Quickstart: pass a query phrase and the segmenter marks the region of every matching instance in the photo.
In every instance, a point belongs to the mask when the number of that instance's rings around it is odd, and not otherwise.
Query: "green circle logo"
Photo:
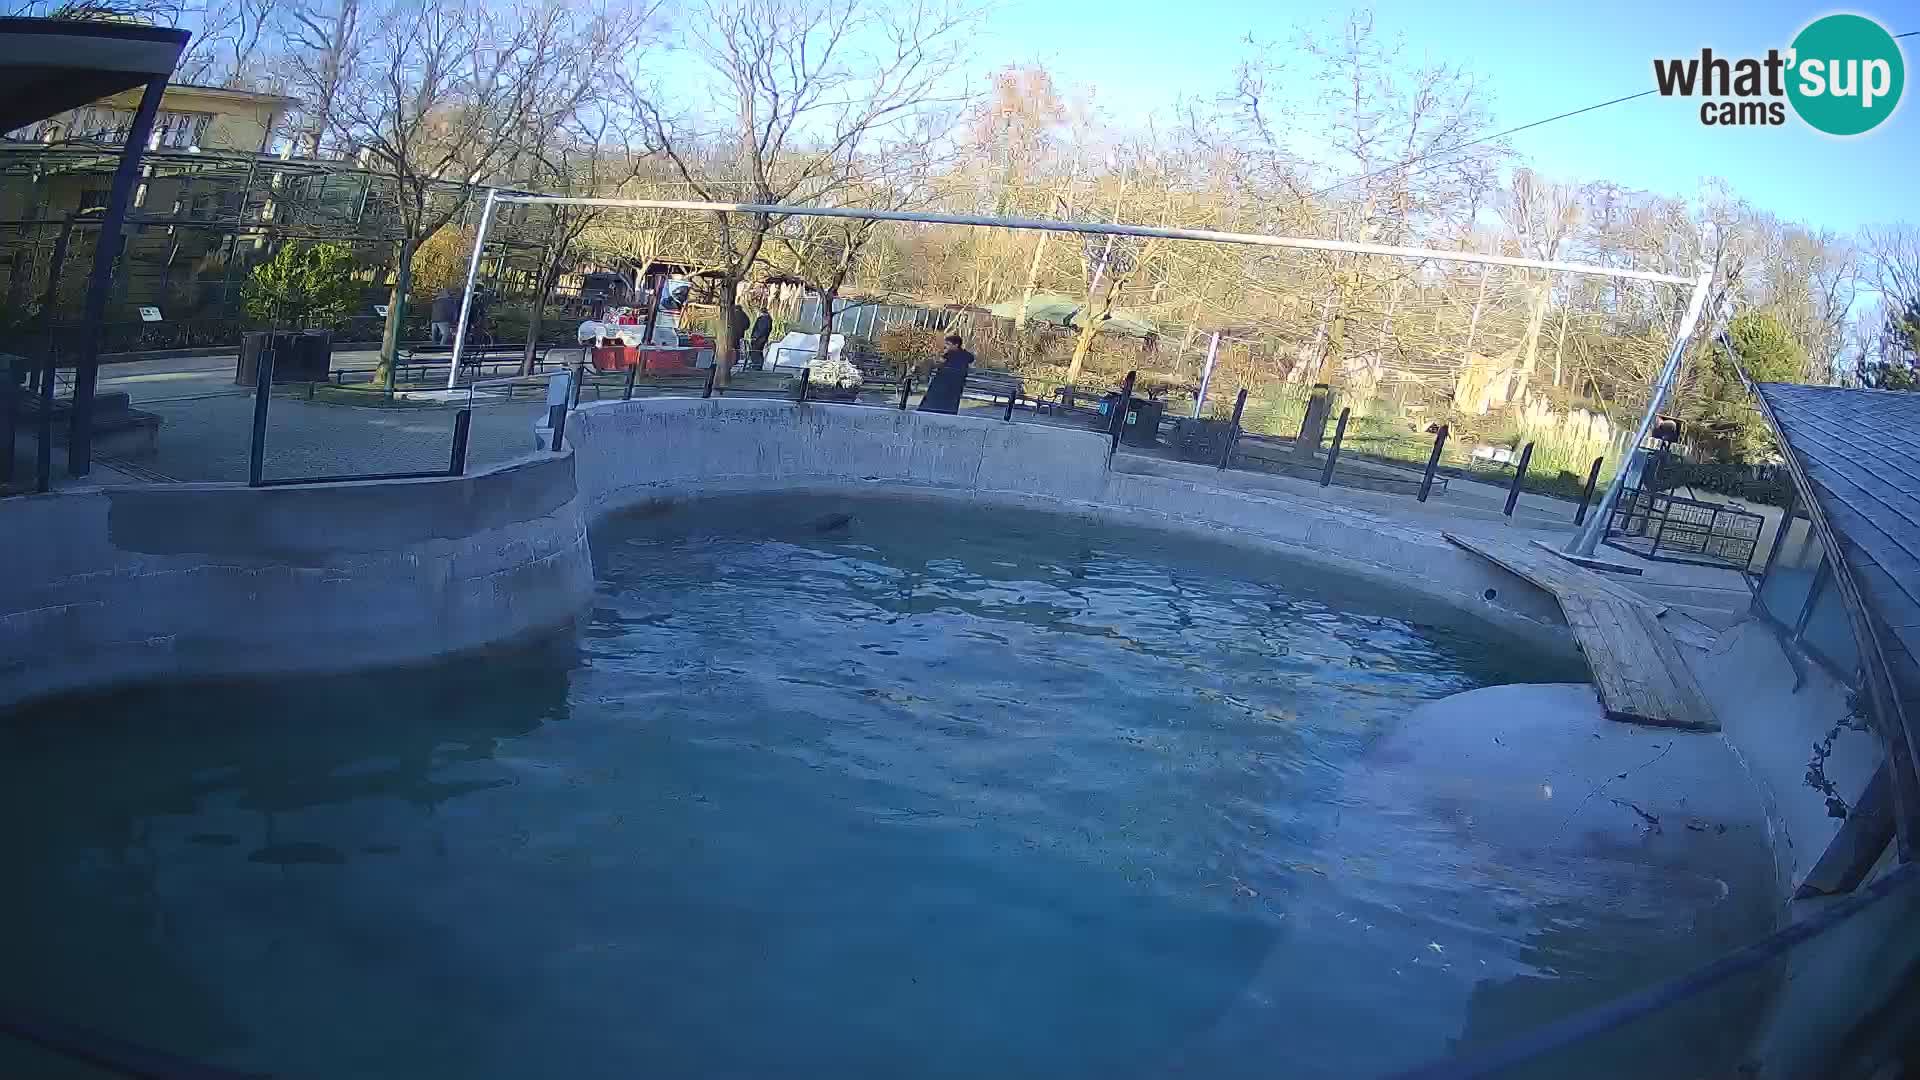
[[[1833,14],[1811,22],[1795,37],[1787,90],[1793,108],[1804,121],[1819,131],[1838,136],[1858,135],[1873,129],[1894,113],[1904,85],[1904,60],[1897,42],[1887,30],[1869,18],[1852,14]]]

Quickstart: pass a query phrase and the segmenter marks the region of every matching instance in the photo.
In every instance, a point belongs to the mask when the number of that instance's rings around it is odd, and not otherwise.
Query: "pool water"
[[[1690,961],[1672,937],[1624,931],[1579,891],[1499,904],[1462,868],[1473,856],[1428,836],[1394,856],[1403,807],[1368,805],[1355,771],[1416,704],[1480,685],[1581,679],[1581,672],[1388,590],[1239,549],[1098,527],[1070,517],[971,511],[936,502],[745,498],[659,509],[610,522],[594,534],[599,595],[577,635],[428,669],[131,692],[42,708],[0,720],[0,788],[11,827],[9,887],[0,892],[0,999],[210,1062],[294,1077],[574,1077],[1351,1076],[1410,1066],[1519,1025],[1487,1024],[1488,989],[1564,983],[1604,998]]]

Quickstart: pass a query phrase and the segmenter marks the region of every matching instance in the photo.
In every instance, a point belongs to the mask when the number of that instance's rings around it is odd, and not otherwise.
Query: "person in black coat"
[[[770,314],[762,304],[749,329],[746,346],[747,366],[754,370],[766,370],[766,353],[772,330],[772,320]]]
[[[948,335],[946,339],[947,348],[938,367],[934,371],[917,411],[957,414],[969,369],[975,359],[974,355],[963,347],[962,339],[957,335]]]

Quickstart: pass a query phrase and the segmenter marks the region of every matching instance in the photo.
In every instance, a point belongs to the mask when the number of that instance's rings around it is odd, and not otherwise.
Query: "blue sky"
[[[1818,15],[1844,10],[1874,17],[1895,34],[1920,29],[1920,2],[1858,4],[1842,7],[1764,0],[1748,3],[1628,0],[1603,3],[1479,3],[1437,0],[1385,0],[1371,5],[1379,31],[1404,35],[1408,55],[1467,67],[1486,79],[1496,131],[1653,87],[1652,58],[1697,55],[1702,45],[1732,57],[1763,55],[1768,47],[1785,48],[1799,29]],[[1920,219],[1920,88],[1920,38],[1906,38],[1907,87],[1896,115],[1864,137],[1843,141],[1824,136],[1790,116],[1786,127],[1712,128],[1698,122],[1698,99],[1648,97],[1515,135],[1513,145],[1534,167],[1557,181],[1611,180],[1664,194],[1693,195],[1707,177],[1726,178],[1735,193],[1782,217],[1849,233],[1861,225]],[[1345,7],[1288,7],[1268,0],[1058,0],[1046,6],[1012,3],[994,15],[974,50],[975,63],[990,68],[1011,61],[1043,61],[1063,86],[1094,85],[1097,105],[1123,124],[1169,105],[1177,96],[1207,94],[1226,86],[1249,30],[1265,38],[1290,39],[1295,23],[1344,18]]]

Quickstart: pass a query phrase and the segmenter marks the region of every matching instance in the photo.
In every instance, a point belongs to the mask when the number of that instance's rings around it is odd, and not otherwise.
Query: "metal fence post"
[[[628,367],[623,389],[622,400],[629,401],[632,397],[639,368],[638,362]]]
[[[1226,435],[1223,441],[1217,468],[1224,471],[1228,466],[1232,452],[1240,431],[1240,426],[1248,391],[1243,388],[1238,391]]]
[[[1012,421],[1016,400],[1019,396],[1017,392],[1010,392],[1008,398],[1005,412],[1003,416],[1003,421]]]
[[[1320,480],[1320,487],[1328,487],[1331,483],[1347,426],[1350,418],[1351,407],[1343,407],[1338,419],[1333,439],[1327,453]]]
[[[1449,425],[1442,424],[1438,430],[1417,497],[1417,501],[1424,503],[1428,499],[1437,467],[1442,455],[1443,449],[1449,434]]]
[[[454,476],[459,476],[464,474],[468,452],[469,435],[472,416],[471,408],[462,408],[456,413],[453,431],[453,439],[448,474]]]
[[[555,404],[549,407],[549,425],[551,433],[550,451],[556,453],[561,452],[563,445],[563,439],[567,408],[564,404]]]
[[[19,365],[25,363],[25,357],[9,357],[4,374],[5,384],[0,386],[0,484],[11,483],[15,468],[15,449],[17,418],[20,412],[19,402],[24,395],[23,388],[27,374]]]
[[[574,374],[574,382],[572,398],[572,403],[575,407],[579,407],[584,386],[586,366],[586,360],[583,353],[582,359],[577,362]]]
[[[715,381],[717,369],[717,361],[715,366],[709,368],[707,377],[701,397],[704,399],[713,397],[715,387]]]
[[[1604,459],[1604,457],[1596,457],[1593,462],[1585,485],[1580,503],[1573,520],[1576,526],[1583,525]]]
[[[256,370],[255,399],[250,448],[249,471],[249,486],[260,486],[264,476],[264,452],[268,411],[270,401],[274,360],[274,350],[269,346],[261,349],[258,355]]]
[[[39,417],[40,425],[37,435],[36,485],[35,490],[40,493],[47,493],[50,489],[52,442],[52,414],[56,376],[55,359],[50,350],[39,382]]]
[[[1503,514],[1509,518],[1513,515],[1529,464],[1534,444],[1529,441],[1522,449],[1508,493]]]
[[[912,375],[903,373],[900,382],[900,391],[898,405],[899,410],[906,411],[912,388]]]
[[[1132,393],[1137,377],[1137,371],[1129,371],[1124,380],[1110,425],[1110,443],[1109,458],[1116,452],[1124,429],[1130,408]]]
[[[802,369],[799,379],[796,403],[805,403],[808,399],[808,395],[810,384],[810,367]]]

